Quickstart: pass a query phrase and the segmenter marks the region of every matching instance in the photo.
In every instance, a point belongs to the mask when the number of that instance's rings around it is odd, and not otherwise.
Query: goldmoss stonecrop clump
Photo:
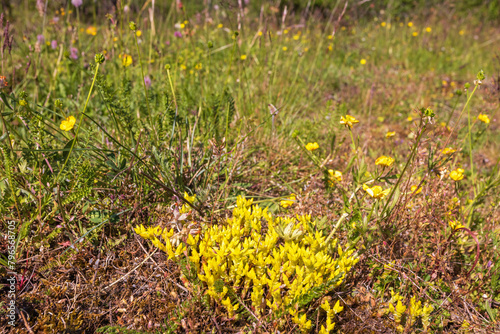
[[[305,305],[329,290],[340,285],[353,266],[359,261],[354,250],[343,250],[337,240],[328,240],[317,228],[309,215],[290,217],[273,217],[267,210],[240,196],[233,212],[233,217],[228,219],[225,224],[208,227],[201,236],[188,236],[186,243],[173,244],[171,240],[173,232],[156,227],[145,228],[141,226],[135,228],[140,237],[151,240],[155,246],[163,250],[173,259],[181,255],[186,251],[197,272],[198,278],[206,284],[206,293],[226,309],[229,318],[238,317],[243,304],[251,309],[257,318],[269,314],[275,319],[282,319],[280,324],[284,324],[285,314],[292,315],[292,321],[303,331],[307,331],[312,325],[306,318]],[[327,325],[322,330],[333,328],[332,318],[329,313]]]

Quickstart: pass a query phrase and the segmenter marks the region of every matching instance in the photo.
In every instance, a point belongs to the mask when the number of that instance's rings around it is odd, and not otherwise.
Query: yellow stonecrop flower
[[[60,128],[61,130],[66,131],[70,131],[74,126],[76,122],[76,121],[75,117],[71,116],[70,116],[65,119],[61,121]]]
[[[386,138],[389,138],[395,136],[396,132],[393,131],[393,132],[390,131],[386,133]]]
[[[464,169],[460,168],[457,168],[457,169],[450,172],[450,178],[454,180],[455,181],[459,181],[463,179],[464,177]]]
[[[283,208],[287,208],[294,204],[296,200],[296,198],[295,194],[292,193],[288,199],[284,200],[283,199],[280,203]]]
[[[328,171],[330,178],[330,182],[332,185],[335,181],[339,182],[343,181],[342,180],[343,175],[341,171],[329,169]]]
[[[312,143],[308,143],[305,147],[308,151],[313,151],[319,148],[319,144],[316,142]]]
[[[97,28],[93,26],[89,26],[86,30],[86,34],[94,36],[98,35],[97,34]]]
[[[429,303],[425,303],[423,308],[422,310],[422,314],[421,318],[423,327],[424,325],[424,330],[427,331],[427,330],[430,325],[430,315],[434,309],[434,307],[433,306],[428,304]]]
[[[368,185],[364,184],[363,185],[363,190],[364,190],[373,198],[377,199],[381,199],[388,195],[390,191],[390,188],[383,190],[381,186],[377,186],[369,187]]]
[[[353,249],[342,249],[337,239],[326,242],[327,237],[320,231],[316,230],[315,223],[309,215],[292,217],[274,217],[265,209],[253,204],[253,200],[239,196],[232,216],[225,223],[206,227],[201,238],[198,234],[192,241],[189,236],[186,244],[173,236],[174,231],[155,227],[136,226],[135,230],[140,236],[152,241],[154,245],[166,253],[169,259],[175,259],[183,254],[187,255],[200,280],[206,284],[206,294],[226,309],[229,317],[237,316],[238,302],[228,296],[228,288],[253,310],[257,316],[275,314],[275,316],[290,315],[301,331],[306,332],[312,327],[312,321],[307,319],[306,310],[299,307],[298,301],[315,289],[327,284],[332,288],[340,285],[349,271],[359,260]],[[290,230],[292,234],[298,230],[302,231],[293,238],[283,238],[277,231],[284,226],[291,226]],[[338,302],[331,310],[328,304],[331,316],[343,310]],[[330,316],[326,323],[325,330],[331,331],[334,325]],[[225,285],[221,291],[221,280]]]
[[[455,150],[457,149],[453,149],[449,147],[446,148],[442,150],[442,154],[447,155],[449,155],[457,151]]]
[[[194,203],[196,199],[196,194],[195,194],[191,196],[186,192],[184,192],[184,199],[191,203]],[[189,205],[185,204],[184,203],[179,211],[181,214],[184,213],[188,213],[191,211],[191,207]]]
[[[382,156],[380,156],[380,157],[376,159],[375,164],[387,167],[391,166],[393,164],[394,160],[392,157]]]
[[[341,116],[340,124],[344,125],[347,127],[352,128],[353,125],[360,122],[358,121],[360,120],[355,119],[353,116],[347,115],[344,117],[345,116]]]
[[[124,54],[122,56],[122,65],[125,67],[127,67],[131,65],[133,61],[132,57],[130,55]]]
[[[415,323],[417,319],[417,317],[421,316],[423,309],[421,305],[421,301],[417,301],[415,296],[413,296],[410,300],[410,307],[409,311],[411,318],[411,323]]]
[[[489,124],[490,123],[490,119],[489,119],[488,115],[484,114],[480,114],[478,117],[478,120],[486,124]]]

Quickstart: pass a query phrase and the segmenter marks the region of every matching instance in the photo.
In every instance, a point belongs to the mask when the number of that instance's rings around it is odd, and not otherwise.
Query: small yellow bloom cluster
[[[333,185],[335,181],[340,182],[342,181],[342,176],[343,176],[341,171],[329,169],[328,171],[330,179],[329,180],[331,185]]]
[[[316,142],[312,143],[308,143],[305,147],[308,151],[313,151],[319,148],[319,144]]]
[[[335,325],[333,321],[333,319],[334,315],[339,313],[343,310],[343,306],[340,306],[340,304],[338,300],[332,309],[328,301],[326,300],[321,304],[321,308],[322,308],[326,311],[327,315],[326,327],[322,325],[319,332],[321,334],[326,334],[333,330]]]
[[[490,119],[489,119],[488,115],[484,114],[480,114],[478,117],[478,120],[486,124],[489,124],[490,123]]]
[[[228,287],[253,309],[257,316],[273,313],[277,316],[289,313],[304,332],[311,327],[311,322],[306,318],[306,314],[299,316],[300,306],[299,301],[313,290],[326,285],[332,287],[340,285],[351,268],[357,263],[358,259],[353,250],[343,251],[341,246],[337,245],[337,252],[332,251],[338,240],[326,243],[326,236],[315,230],[315,224],[309,215],[283,218],[273,217],[265,209],[252,205],[254,200],[239,196],[232,217],[222,226],[212,226],[206,230],[197,247],[191,247],[189,259],[197,270],[199,279],[207,284],[207,294],[225,307],[231,316],[238,308],[237,301],[228,299],[227,292],[222,286]],[[287,234],[285,238],[281,237],[283,233]],[[341,310],[339,305],[336,310]]]
[[[454,180],[455,181],[459,181],[463,179],[464,177],[464,169],[460,168],[457,169],[450,172],[450,178]]]
[[[345,116],[341,116],[340,124],[344,125],[347,127],[352,128],[353,125],[360,122],[358,121],[360,120],[355,119],[353,116],[347,115],[344,117]]]
[[[132,57],[130,55],[124,54],[122,56],[122,65],[125,67],[127,67],[131,65],[133,61]]]
[[[369,187],[368,185],[364,184],[363,185],[363,190],[364,190],[373,198],[377,199],[381,199],[388,195],[390,191],[390,188],[383,190],[381,186],[377,186]]]
[[[395,136],[396,132],[392,131],[392,132],[390,131],[386,133],[386,138],[389,138]]]
[[[394,159],[390,157],[384,156],[380,156],[380,157],[376,159],[375,163],[376,165],[380,165],[386,167],[388,167],[392,165],[394,161]]]
[[[412,185],[410,189],[411,190],[411,194],[415,195],[419,194],[422,190],[422,187],[421,187],[417,189],[418,186],[416,185]]]
[[[426,302],[422,308],[422,302],[417,300],[414,295],[410,300],[410,306],[408,310],[409,316],[410,326],[417,323],[417,318],[421,316],[421,321],[425,331],[430,325],[430,315],[434,309],[434,307]],[[387,311],[393,315],[395,321],[399,326],[397,327],[398,331],[403,332],[403,326],[399,324],[402,322],[403,316],[407,309],[407,306],[403,304],[404,298],[396,292],[391,291],[391,299],[390,299]]]
[[[191,211],[191,207],[189,205],[185,204],[184,203],[179,211],[181,214],[184,213],[188,213]],[[184,196],[184,197],[188,202],[193,203],[196,199],[196,194],[192,195],[194,196],[189,196],[185,191]]]
[[[465,227],[459,222],[455,220],[451,221],[448,222],[448,223],[450,227],[454,230],[457,229]]]
[[[89,26],[86,30],[86,34],[93,36],[96,36],[97,34],[97,28],[93,26]]]
[[[453,149],[449,147],[446,148],[442,150],[442,154],[447,155],[449,155],[457,151],[455,150],[457,149]]]
[[[284,200],[283,199],[280,203],[283,208],[287,208],[294,204],[296,200],[296,198],[295,194],[292,193],[288,199]]]
[[[185,244],[181,242],[177,241],[171,237],[175,234],[173,229],[168,230],[167,228],[163,229],[158,226],[145,228],[142,224],[135,227],[134,231],[144,239],[151,240],[154,246],[158,248],[164,252],[168,255],[168,259],[172,259],[177,257],[184,253],[187,249]],[[190,245],[195,245],[199,238],[198,234],[195,239],[190,233],[186,242],[186,243]],[[163,241],[163,243],[159,238],[160,236]]]

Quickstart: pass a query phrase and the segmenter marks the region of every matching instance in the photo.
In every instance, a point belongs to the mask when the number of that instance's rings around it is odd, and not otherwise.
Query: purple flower
[[[179,31],[175,31],[174,34],[174,36],[179,38],[182,37],[182,33]]]
[[[57,41],[56,40],[52,40],[51,43],[51,47],[52,49],[56,49],[57,47]]]
[[[43,44],[45,42],[45,38],[44,35],[41,34],[37,36],[37,39],[39,44]]]
[[[168,40],[164,43],[168,46],[170,46],[170,41]]]
[[[73,47],[70,50],[70,58],[74,59],[74,60],[78,59],[78,49],[77,49]]]
[[[82,5],[83,1],[84,0],[72,0],[71,3],[76,7],[80,7]]]
[[[488,261],[487,266],[488,270],[492,265],[493,264],[491,260],[489,261]]]
[[[151,80],[149,76],[145,76],[144,79],[145,86],[148,88],[151,86]]]

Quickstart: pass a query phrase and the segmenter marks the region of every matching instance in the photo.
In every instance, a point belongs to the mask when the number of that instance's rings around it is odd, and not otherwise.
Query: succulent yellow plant
[[[237,201],[232,218],[228,218],[226,224],[207,227],[201,236],[191,237],[186,243],[180,242],[177,247],[169,240],[174,232],[152,228],[136,227],[136,232],[142,237],[153,241],[154,245],[167,253],[172,260],[185,253],[197,271],[198,278],[207,285],[206,293],[226,309],[229,317],[237,317],[236,311],[243,308],[250,309],[256,317],[271,314],[277,320],[288,314],[303,332],[308,331],[312,325],[302,307],[328,290],[340,285],[349,271],[359,261],[354,249],[343,249],[336,239],[330,240],[315,228],[315,223],[309,215],[290,217],[273,217],[267,210],[240,196]],[[333,327],[333,314],[341,312],[342,308],[338,302],[331,311],[324,328],[328,333]]]

